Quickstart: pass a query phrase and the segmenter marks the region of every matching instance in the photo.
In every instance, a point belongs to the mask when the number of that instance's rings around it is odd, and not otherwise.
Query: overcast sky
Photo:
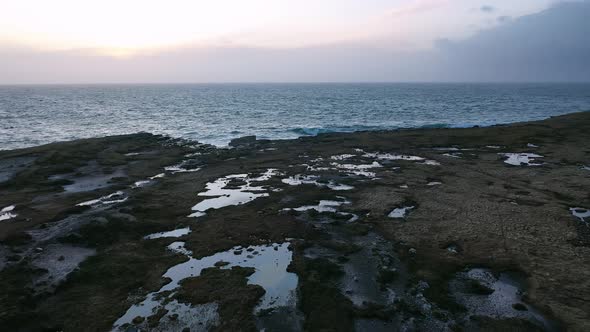
[[[23,0],[0,0],[0,84],[33,83],[238,82],[426,81],[590,81],[590,1],[526,0],[321,0],[213,0],[123,1],[59,0],[45,1]]]

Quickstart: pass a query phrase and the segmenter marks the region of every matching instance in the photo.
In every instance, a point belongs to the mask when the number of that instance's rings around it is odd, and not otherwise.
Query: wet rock
[[[110,218],[114,220],[121,221],[129,222],[133,222],[137,221],[137,218],[132,215],[124,213],[118,212],[117,212],[109,215]]]
[[[6,257],[7,260],[11,262],[15,262],[20,260],[22,257],[19,255],[10,255]]]
[[[520,303],[515,303],[511,306],[516,310],[521,311],[527,311],[528,309],[524,304]]]
[[[391,269],[381,269],[379,272],[378,278],[378,282],[382,284],[387,284],[393,282],[398,277],[398,273],[397,269],[393,268]]]
[[[229,146],[235,147],[246,146],[251,144],[256,143],[256,136],[254,135],[250,135],[252,136],[246,136],[230,140]]]
[[[139,316],[135,317],[132,321],[132,323],[137,325],[142,323],[145,319],[145,317]]]
[[[97,217],[92,221],[96,224],[101,225],[106,225],[108,223],[108,219],[104,217]]]
[[[234,253],[234,255],[241,255],[242,254],[242,250],[236,250],[232,253]],[[277,248],[276,250],[278,250]]]
[[[489,286],[485,285],[479,281],[475,280],[469,280],[467,284],[467,291],[473,294],[485,295],[489,295],[493,293],[494,293],[494,289],[490,288]]]

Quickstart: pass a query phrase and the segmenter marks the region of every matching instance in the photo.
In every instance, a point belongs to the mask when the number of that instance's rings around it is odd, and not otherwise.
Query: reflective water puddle
[[[511,165],[516,166],[539,166],[544,163],[535,163],[535,158],[543,158],[543,156],[537,154],[531,153],[499,153],[499,155],[503,156],[508,158],[504,162]]]
[[[443,156],[454,158],[460,159],[461,157],[462,159],[462,153],[460,152],[454,152],[452,153],[444,153]]]
[[[169,166],[165,166],[164,170],[173,174],[180,173],[185,173],[196,172],[202,169],[200,167],[192,168],[188,168],[185,166],[187,162],[181,162],[180,164]]]
[[[333,181],[330,181],[326,183],[320,182],[318,181],[320,177],[312,175],[301,175],[299,174],[280,180],[284,183],[292,186],[305,185],[314,185],[318,187],[326,187],[332,190],[339,191],[345,191],[354,189],[353,186],[343,184],[339,184]]]
[[[407,206],[409,207],[404,207],[396,208],[389,213],[388,216],[390,218],[402,219],[406,217],[409,212],[415,208],[415,206]]]
[[[369,158],[373,158],[381,160],[395,160],[416,161],[423,161],[426,159],[418,156],[408,155],[397,154],[383,153],[365,153],[364,152],[363,157]]]
[[[11,212],[15,210],[15,205],[12,205],[5,207],[1,210],[0,211],[0,221],[8,220],[13,218],[17,217],[17,214]]]
[[[167,312],[160,319],[157,326],[149,326],[147,320],[135,326],[141,331],[168,332],[182,332],[186,331],[197,332],[204,332],[209,331],[219,324],[219,320],[218,307],[217,303],[211,303],[191,305],[173,300],[163,306]]]
[[[95,161],[91,161],[85,166],[78,168],[76,172],[64,174],[54,175],[49,177],[49,180],[68,180],[73,182],[72,184],[64,185],[63,189],[68,193],[85,192],[107,187],[111,185],[110,181],[116,178],[126,176],[121,167],[115,168],[112,173],[106,174],[103,172],[103,168]]]
[[[106,205],[120,203],[124,202],[128,199],[127,195],[123,192],[122,191],[118,191],[116,192],[106,196],[101,197],[97,199],[91,200],[76,204],[78,206],[85,206]]]
[[[182,253],[188,256],[190,260],[172,267],[162,276],[171,280],[156,292],[148,294],[145,300],[129,308],[126,313],[115,322],[113,329],[116,330],[126,324],[130,324],[135,317],[148,317],[156,313],[174,294],[174,290],[180,286],[180,282],[186,278],[199,276],[203,269],[218,266],[226,270],[234,266],[251,267],[255,269],[255,273],[248,277],[248,283],[259,285],[264,288],[266,292],[256,307],[255,312],[275,308],[295,306],[296,302],[296,291],[298,280],[297,275],[286,270],[292,259],[292,253],[289,248],[289,243],[274,244],[251,246],[246,248],[238,247],[199,259],[192,258],[190,251],[184,248],[184,242],[177,242],[169,246],[172,250]]]
[[[538,311],[534,308],[523,302],[522,296],[525,284],[524,278],[516,274],[510,273],[500,273],[497,278],[490,270],[482,268],[475,268],[464,272],[458,273],[455,279],[450,282],[450,290],[454,295],[455,299],[461,304],[465,306],[471,315],[478,315],[499,318],[506,318],[513,317],[527,320],[550,331],[557,329],[554,323],[548,320]]]
[[[590,218],[590,210],[588,209],[577,207],[573,207],[575,208],[570,208],[570,210],[573,216],[577,217],[580,221],[586,224],[587,226],[590,225],[590,224],[587,220],[586,222],[586,218]]]
[[[238,174],[225,176],[214,181],[206,184],[206,191],[199,193],[198,196],[213,197],[202,201],[192,207],[191,210],[194,211],[189,217],[201,217],[205,215],[207,210],[212,209],[218,209],[229,206],[233,206],[245,204],[261,197],[265,197],[269,196],[266,186],[255,186],[251,184],[254,182],[261,182],[266,181],[280,173],[275,169],[269,169],[264,173],[257,177],[251,177],[247,174]]]
[[[95,254],[96,250],[94,249],[79,247],[63,244],[52,244],[43,248],[43,250],[35,254],[30,263],[34,266],[42,269],[46,272],[34,278],[34,284],[36,291],[41,291],[50,290],[58,285],[87,258]]]
[[[189,234],[191,231],[189,227],[177,229],[174,230],[165,232],[161,232],[148,235],[143,238],[147,239],[154,239],[172,237],[180,237]]]
[[[357,221],[359,217],[355,214],[351,213],[338,211],[338,207],[345,205],[351,204],[351,202],[342,197],[338,197],[339,201],[331,200],[320,200],[317,205],[308,205],[295,208],[284,208],[283,211],[291,211],[304,212],[308,211],[313,210],[319,213],[335,213],[344,216],[350,217],[349,222]]]
[[[131,187],[132,188],[141,188],[152,184],[156,179],[165,177],[165,173],[160,173],[155,175],[154,175],[145,180],[136,181]]]
[[[368,177],[374,177],[376,176],[375,172],[371,172],[367,170],[378,168],[382,168],[383,166],[377,162],[374,162],[370,164],[362,164],[358,165],[354,164],[346,164],[332,163],[330,164],[338,169],[345,170],[349,174]]]
[[[149,180],[139,180],[141,181],[136,181],[132,186],[132,188],[139,188],[144,187],[148,185],[153,181]]]

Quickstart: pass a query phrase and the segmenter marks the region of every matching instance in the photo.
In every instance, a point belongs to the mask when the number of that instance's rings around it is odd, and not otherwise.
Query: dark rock
[[[254,135],[250,136],[246,136],[230,140],[229,146],[235,147],[244,146],[252,144],[256,142],[256,136]]]
[[[494,289],[491,288],[486,285],[485,285],[478,281],[474,280],[470,280],[467,285],[467,291],[473,294],[485,295],[489,295],[493,293]]]
[[[528,309],[524,304],[520,303],[515,303],[511,306],[516,310],[521,311],[527,311]]]
[[[132,323],[138,325],[136,324],[141,324],[145,319],[145,318],[141,316],[136,316],[138,317],[133,318]]]

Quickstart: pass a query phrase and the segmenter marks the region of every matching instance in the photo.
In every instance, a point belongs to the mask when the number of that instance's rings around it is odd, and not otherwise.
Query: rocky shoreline
[[[11,331],[136,331],[240,331],[352,331],[431,330],[450,331],[559,330],[586,331],[590,325],[590,111],[533,122],[481,128],[453,129],[427,129],[329,134],[290,140],[257,140],[251,137],[237,140],[227,149],[143,133],[58,143],[0,153],[0,325]]]

